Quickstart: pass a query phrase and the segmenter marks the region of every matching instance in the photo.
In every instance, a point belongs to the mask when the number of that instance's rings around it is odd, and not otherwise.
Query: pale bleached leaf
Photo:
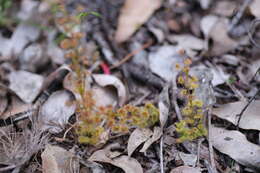
[[[229,156],[236,161],[244,166],[260,170],[260,146],[252,143],[248,141],[245,135],[240,132],[235,130],[231,130],[231,131],[216,127],[212,126],[211,129],[211,139],[214,148],[223,153]]]
[[[260,132],[260,115],[259,117],[260,109],[260,100],[254,100],[247,108],[243,114],[240,121],[239,126],[240,128],[247,129],[259,130]],[[237,116],[243,109],[246,106],[247,102],[239,101],[237,102],[229,103],[213,109],[213,114],[214,114],[220,118],[224,119],[234,124],[235,125],[237,125],[239,117],[240,116]]]
[[[9,88],[17,94],[24,102],[28,103],[32,103],[34,99],[35,99],[40,92],[44,81],[44,78],[40,75],[33,73],[25,71],[14,71],[9,74],[9,78],[10,84]]]
[[[120,168],[124,170],[125,173],[143,173],[143,170],[140,164],[136,159],[129,157],[125,155],[120,155],[120,153],[116,151],[111,151],[110,149],[112,148],[109,146],[104,149],[100,150],[99,150],[93,153],[89,159],[89,161],[93,161],[100,162],[109,163]]]
[[[135,151],[137,147],[147,140],[152,136],[153,132],[149,129],[145,128],[141,128],[141,129],[138,128],[134,130],[131,134],[128,140],[127,150],[128,152],[128,156],[130,157],[134,151]]]
[[[159,140],[162,135],[162,128],[158,127],[154,127],[152,138],[151,136],[144,144],[141,150],[139,151],[142,152],[146,152],[146,151],[152,144],[158,140]]]
[[[53,93],[43,105],[40,110],[38,120],[42,130],[47,130],[52,133],[58,133],[63,130],[64,127],[68,121],[71,115],[75,114],[76,105],[74,101],[74,98],[71,92],[65,90],[61,90],[54,93]]]

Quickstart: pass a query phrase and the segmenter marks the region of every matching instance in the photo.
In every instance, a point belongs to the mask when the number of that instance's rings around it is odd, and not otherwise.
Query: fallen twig
[[[164,166],[163,157],[164,159],[163,154],[163,135],[160,140],[160,172],[163,173],[164,173]]]
[[[129,60],[135,55],[139,53],[141,51],[151,46],[153,42],[154,41],[150,40],[146,43],[140,48],[136,50],[135,50],[132,52],[128,54],[121,60],[116,64],[112,65],[110,69],[112,69],[116,68],[120,66]]]

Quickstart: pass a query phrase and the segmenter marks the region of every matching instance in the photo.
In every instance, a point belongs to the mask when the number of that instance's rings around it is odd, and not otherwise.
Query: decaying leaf
[[[155,141],[159,140],[162,135],[162,128],[158,127],[154,127],[152,138],[151,136],[144,144],[141,150],[139,151],[142,152],[146,152],[146,151]]]
[[[126,41],[140,26],[146,22],[156,9],[157,9],[161,6],[162,0],[141,0],[143,1],[135,0],[126,0],[126,1],[121,11],[121,13],[119,19],[117,30],[115,36],[115,40],[120,43]]]
[[[54,93],[53,93],[43,105],[40,110],[38,120],[42,130],[47,130],[52,133],[58,133],[63,130],[64,125],[65,126],[69,119],[72,114],[74,114],[76,107],[73,96],[70,92],[65,90],[61,90]]]
[[[112,86],[116,88],[117,89],[117,93],[119,100],[119,106],[123,106],[127,98],[126,91],[126,89],[122,82],[116,77],[112,75],[98,74],[94,74],[92,75],[94,79],[97,84],[103,87]]]
[[[260,118],[259,114],[260,110],[260,100],[254,100],[247,108],[243,114],[240,121],[239,126],[241,128],[246,129],[250,129],[259,130],[260,132]],[[237,116],[243,109],[246,106],[247,102],[239,101],[237,102],[229,103],[221,106],[218,108],[214,108],[213,110],[213,114],[217,115],[217,116],[230,122],[234,124],[235,125],[237,125],[239,117]]]
[[[57,146],[47,145],[45,149],[41,155],[42,161],[42,163],[43,173],[71,173],[78,172],[79,170],[79,163],[78,159],[74,156],[74,154],[62,148]]]
[[[182,166],[175,168],[173,170],[172,169],[170,173],[201,173],[200,169],[199,168],[195,168],[187,166]]]
[[[129,157],[125,155],[121,155],[121,153],[115,151],[111,151],[111,149],[112,145],[109,146],[104,149],[100,150],[99,150],[93,153],[89,159],[89,161],[93,161],[109,163],[120,168],[124,170],[125,173],[134,173],[132,172],[139,173],[143,173],[143,170],[140,164],[136,159]]]
[[[212,141],[213,147],[220,151],[221,152],[228,155],[239,163],[247,167],[248,167],[260,170],[260,146],[252,143],[248,141],[244,135],[240,132],[234,130],[230,131],[212,126],[212,131],[211,129],[212,135],[212,139],[209,139]]]
[[[152,135],[153,133],[150,129],[144,128],[140,129],[138,128],[134,130],[131,134],[128,140],[127,148],[128,154],[128,155],[130,158],[133,152],[134,152],[136,148],[144,142],[148,140]]]

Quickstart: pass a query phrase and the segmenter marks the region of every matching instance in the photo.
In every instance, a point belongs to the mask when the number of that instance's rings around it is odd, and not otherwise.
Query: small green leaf
[[[98,17],[102,17],[102,15],[100,13],[92,11],[88,12],[82,12],[77,15],[77,17],[81,20],[89,15],[92,15]]]

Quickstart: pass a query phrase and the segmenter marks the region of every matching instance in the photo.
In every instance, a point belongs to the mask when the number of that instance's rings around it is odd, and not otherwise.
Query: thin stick
[[[164,169],[163,156],[163,137],[162,135],[160,142],[160,172],[163,173],[164,173]]]
[[[214,153],[213,146],[211,140],[211,120],[212,108],[209,108],[208,112],[207,110],[208,124],[208,138],[209,152],[210,162],[213,172],[217,173],[215,162],[214,157]]]
[[[139,53],[141,51],[151,46],[153,42],[154,41],[150,40],[146,43],[140,48],[136,50],[135,50],[127,55],[121,60],[116,64],[112,65],[110,69],[114,69],[120,66],[129,60],[135,55]]]

